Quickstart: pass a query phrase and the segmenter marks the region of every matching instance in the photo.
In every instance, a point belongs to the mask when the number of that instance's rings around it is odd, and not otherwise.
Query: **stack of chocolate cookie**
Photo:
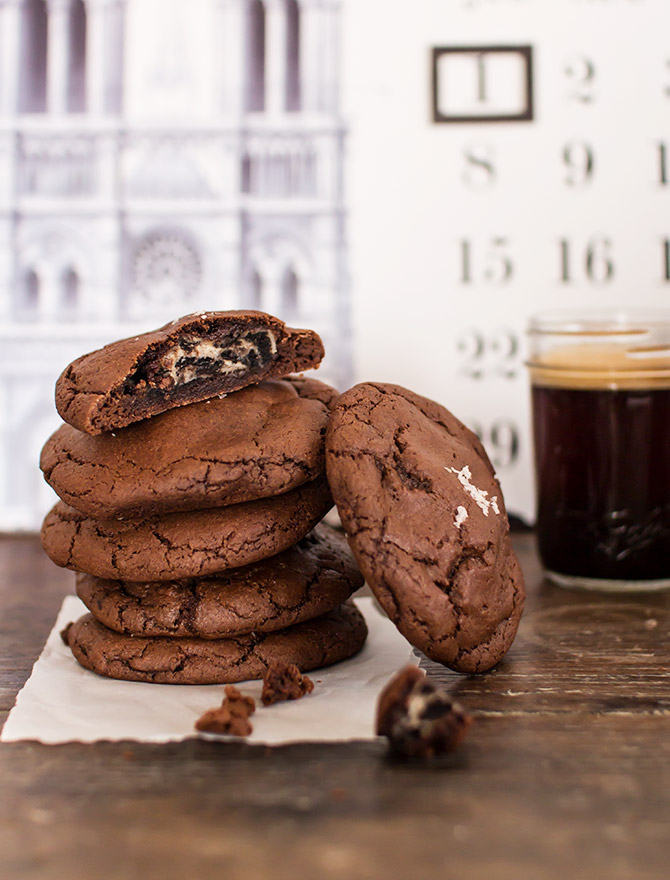
[[[336,392],[324,383],[289,375],[318,365],[324,352],[316,333],[288,328],[280,321],[260,312],[221,312],[187,316],[153,333],[114,343],[75,361],[64,372],[56,385],[56,405],[66,423],[46,442],[40,463],[46,479],[62,499],[47,515],[42,530],[43,547],[55,563],[77,571],[77,592],[91,612],[69,626],[64,636],[79,664],[100,674],[122,679],[172,683],[219,683],[262,677],[269,663],[281,660],[307,670],[342,660],[358,651],[366,638],[365,622],[348,598],[364,582],[343,539],[319,522],[333,503],[325,477],[324,435]]]

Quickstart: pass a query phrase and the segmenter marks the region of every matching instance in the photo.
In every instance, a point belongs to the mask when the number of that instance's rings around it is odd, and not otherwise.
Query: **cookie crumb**
[[[74,623],[70,622],[60,631],[60,637],[62,641],[65,645],[69,647],[69,632],[73,624]]]
[[[246,713],[248,715],[255,713],[255,701],[253,697],[246,696],[241,693],[238,688],[232,685],[227,685],[224,689],[225,697],[222,704],[224,706],[228,703],[233,707],[234,711],[240,714]]]
[[[255,702],[253,698],[243,695],[235,686],[229,685],[224,688],[225,696],[221,706],[207,711],[195,722],[195,730],[209,733],[224,734],[239,737],[246,737],[252,733],[253,728],[248,719],[255,711]]]
[[[404,758],[429,758],[453,751],[463,739],[471,723],[471,718],[459,704],[452,701],[447,692],[439,688],[428,679],[423,671],[414,666],[408,666],[393,677],[380,694],[377,709],[376,733],[388,739],[391,755]]]
[[[263,705],[268,706],[280,701],[293,700],[299,699],[313,690],[314,684],[310,678],[303,675],[295,664],[288,664],[277,662],[269,665],[264,677],[261,698]]]

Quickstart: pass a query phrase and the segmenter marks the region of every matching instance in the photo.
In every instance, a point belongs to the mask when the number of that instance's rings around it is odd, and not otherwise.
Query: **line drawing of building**
[[[340,0],[77,0],[0,0],[0,530],[35,529],[54,497],[37,469],[40,447],[58,422],[53,403],[53,383],[69,360],[110,340],[155,327],[181,314],[204,309],[259,308],[321,333],[327,352],[322,378],[344,387],[350,383],[351,367],[344,177],[346,128],[340,110]]]

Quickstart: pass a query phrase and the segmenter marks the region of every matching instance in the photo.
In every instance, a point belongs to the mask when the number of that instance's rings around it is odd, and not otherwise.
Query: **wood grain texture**
[[[382,744],[308,745],[270,749],[197,741],[159,746],[128,743],[50,746],[25,743],[0,745],[0,875],[15,880],[162,877],[291,878],[492,878],[527,880],[639,880],[667,877],[670,806],[670,595],[648,595],[625,599],[565,592],[542,582],[531,536],[515,539],[528,582],[529,601],[517,640],[504,662],[489,674],[465,677],[428,663],[430,674],[439,677],[477,717],[460,751],[431,765],[389,763]],[[33,539],[0,539],[0,722],[4,718],[43,643],[64,593],[72,591],[73,575],[51,566]]]

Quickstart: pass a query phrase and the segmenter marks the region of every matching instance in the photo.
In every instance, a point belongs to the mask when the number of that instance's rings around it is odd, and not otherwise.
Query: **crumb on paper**
[[[246,737],[252,733],[253,729],[248,717],[255,712],[255,702],[253,698],[243,695],[235,686],[229,685],[224,688],[225,696],[221,706],[207,711],[195,722],[195,729],[202,732],[228,735],[239,737]]]
[[[288,664],[277,662],[269,665],[263,680],[263,686],[261,698],[263,705],[268,706],[280,701],[295,700],[309,694],[313,690],[314,684],[309,677],[302,675],[298,667],[294,664]]]

